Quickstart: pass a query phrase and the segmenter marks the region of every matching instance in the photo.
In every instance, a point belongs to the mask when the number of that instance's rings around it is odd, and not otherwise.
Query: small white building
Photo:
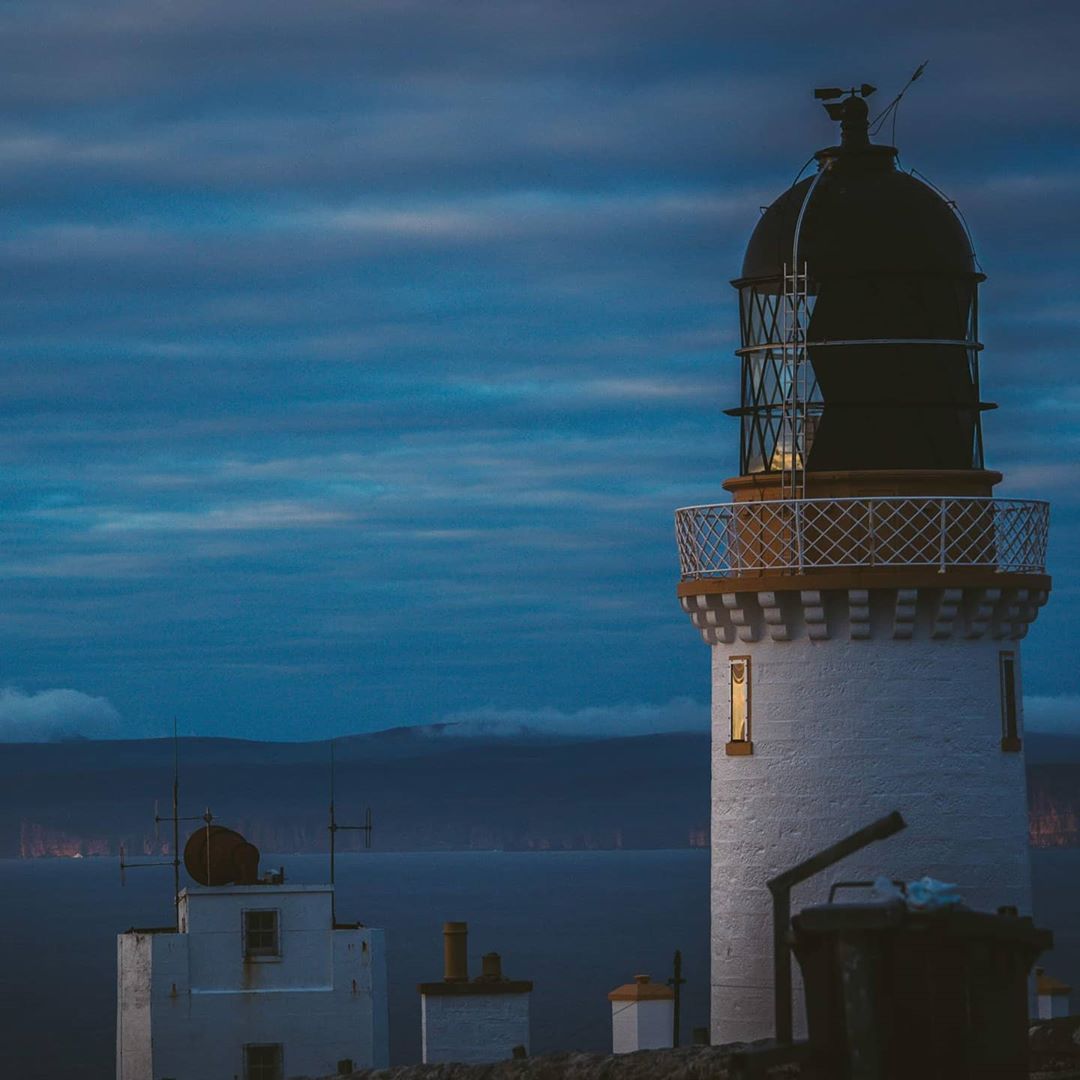
[[[674,1008],[674,990],[667,985],[651,982],[649,975],[639,974],[634,977],[634,982],[620,986],[608,994],[612,1012],[612,1045],[614,1054],[632,1053],[639,1050],[669,1048],[673,1046]]]
[[[1035,969],[1036,981],[1037,1015],[1041,1021],[1071,1016],[1071,1004],[1070,999],[1072,987],[1047,974],[1042,968]]]
[[[323,885],[258,884],[187,888],[179,896],[179,928],[132,930],[118,935],[117,1080],[278,1080],[297,1075],[324,1076],[388,1063],[387,979],[383,932],[377,929],[332,923],[332,887]]]
[[[418,986],[421,996],[422,1060],[425,1064],[447,1062],[476,1064],[489,1063],[527,1054],[529,1049],[531,981],[509,979],[502,976],[500,954],[490,952],[482,957],[482,974],[470,982],[467,969],[467,924],[463,922],[444,923],[444,979],[440,982],[423,983]]]

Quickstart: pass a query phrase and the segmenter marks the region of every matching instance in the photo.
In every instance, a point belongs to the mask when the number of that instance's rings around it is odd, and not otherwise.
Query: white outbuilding
[[[674,990],[667,985],[652,982],[648,975],[640,974],[634,976],[634,982],[620,986],[608,994],[612,1015],[612,1047],[615,1054],[631,1053],[639,1050],[669,1048],[673,1046],[674,1004]]]
[[[1035,972],[1036,978],[1037,1015],[1042,1021],[1071,1016],[1071,997],[1072,987],[1051,976],[1047,975],[1043,969],[1037,968]]]
[[[467,951],[467,923],[448,922],[444,924],[444,978],[440,981],[419,984],[421,998],[422,1058],[424,1064],[450,1062],[480,1064],[528,1055],[530,1036],[530,1003],[533,984],[527,980],[511,980],[502,975],[500,954],[489,953],[482,956],[482,973],[471,981],[468,976]]]
[[[178,926],[165,929],[131,929],[118,936],[117,1080],[278,1080],[297,1075],[325,1076],[388,1063],[387,974],[383,934],[381,930],[332,922],[332,886],[283,884],[275,877],[272,883],[187,888],[179,894]]]

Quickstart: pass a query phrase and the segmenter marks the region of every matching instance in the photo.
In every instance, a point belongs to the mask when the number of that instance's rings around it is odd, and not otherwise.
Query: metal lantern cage
[[[897,168],[895,147],[869,144],[864,126],[845,130],[842,144],[817,153],[818,172],[791,187],[764,211],[748,247],[741,277],[732,283],[739,291],[741,343],[741,403],[729,412],[741,419],[740,473],[780,473],[785,497],[804,496],[806,472],[863,469],[982,469],[983,461],[980,412],[993,406],[979,400],[977,293],[980,280],[969,236],[952,203],[925,181]]]

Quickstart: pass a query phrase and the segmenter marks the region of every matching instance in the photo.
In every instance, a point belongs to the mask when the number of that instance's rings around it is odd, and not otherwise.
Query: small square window
[[[244,1080],[283,1080],[284,1073],[283,1064],[283,1044],[246,1044],[244,1048]]]
[[[243,946],[245,958],[262,957],[280,957],[279,912],[273,909],[245,910],[243,914]]]

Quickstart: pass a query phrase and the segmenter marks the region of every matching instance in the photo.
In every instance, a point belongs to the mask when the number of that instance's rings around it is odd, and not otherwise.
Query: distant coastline
[[[592,740],[521,734],[509,736],[460,736],[445,728],[401,728],[337,741],[337,803],[341,821],[372,806],[376,821],[375,844],[382,851],[570,851],[702,848],[708,847],[709,737],[704,733],[675,733]],[[170,852],[168,831],[154,831],[154,800],[163,807],[171,785],[172,745],[169,740],[84,741],[41,744],[0,744],[0,858],[67,858],[117,855],[121,844],[133,855],[162,855]],[[188,814],[209,807],[219,821],[237,827],[265,852],[308,854],[326,850],[327,743],[276,743],[202,738],[181,740],[182,800]],[[1028,735],[1028,787],[1032,847],[1080,848],[1080,737]]]

